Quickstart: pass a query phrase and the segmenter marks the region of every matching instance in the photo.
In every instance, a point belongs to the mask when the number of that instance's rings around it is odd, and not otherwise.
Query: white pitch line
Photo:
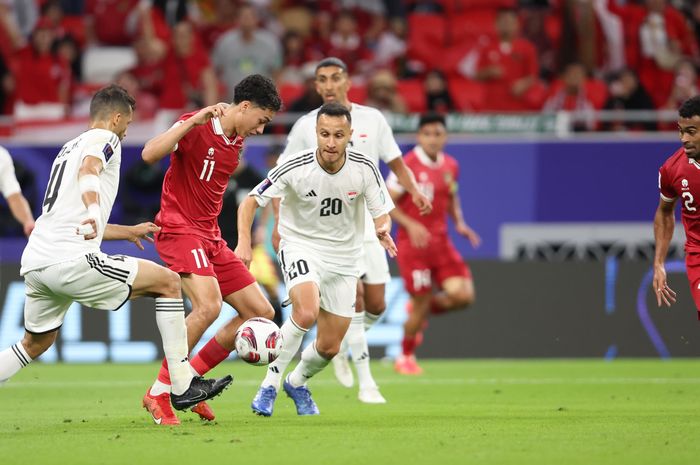
[[[577,385],[684,385],[700,384],[700,378],[678,378],[656,377],[643,378],[631,377],[560,378],[473,378],[457,379],[453,378],[405,377],[406,378],[377,379],[379,386],[394,385],[409,385],[413,384],[428,385]],[[147,386],[147,381],[136,380],[122,381],[50,381],[10,381],[0,387],[0,391],[4,389],[23,388],[104,387],[122,387]],[[239,386],[259,386],[260,380],[234,380],[232,387]],[[309,383],[313,386],[333,386],[339,384],[334,380],[315,380]]]

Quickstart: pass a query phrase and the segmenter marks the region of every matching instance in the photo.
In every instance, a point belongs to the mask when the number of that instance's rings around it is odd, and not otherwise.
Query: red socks
[[[193,368],[199,375],[203,375],[219,364],[229,356],[230,352],[218,343],[215,338],[212,338],[196,355],[190,362],[190,363]]]

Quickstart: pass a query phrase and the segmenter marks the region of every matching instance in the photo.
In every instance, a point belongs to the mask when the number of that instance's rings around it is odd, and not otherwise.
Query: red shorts
[[[700,321],[700,254],[696,253],[688,253],[685,260],[686,264],[686,271],[690,287],[691,294],[698,312],[698,318]]]
[[[254,278],[242,262],[227,245],[225,240],[209,240],[193,235],[158,233],[154,236],[156,250],[169,269],[178,273],[191,273],[202,276],[214,276],[217,280],[223,297],[242,289],[255,282]]]
[[[444,281],[452,277],[463,277],[471,280],[470,269],[456,249],[449,238],[443,237],[432,239],[428,247],[421,249],[414,248],[408,239],[398,241],[397,246],[399,252],[396,259],[404,282],[406,291],[412,295],[417,295],[432,292],[434,282],[441,286]]]

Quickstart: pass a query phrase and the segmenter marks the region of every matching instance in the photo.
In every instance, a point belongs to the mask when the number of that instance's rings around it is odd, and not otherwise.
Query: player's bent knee
[[[338,353],[340,349],[340,344],[336,344],[326,345],[320,343],[320,341],[316,341],[316,349],[320,356],[326,359],[326,360],[330,360],[335,357]]]
[[[268,306],[258,311],[258,316],[271,320],[273,320],[275,315],[275,312],[272,306],[268,302]]]
[[[459,292],[454,298],[456,303],[455,307],[458,309],[463,309],[468,307],[474,304],[475,300],[475,293],[471,292]]]

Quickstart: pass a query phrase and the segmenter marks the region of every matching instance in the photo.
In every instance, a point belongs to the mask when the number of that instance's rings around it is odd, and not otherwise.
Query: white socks
[[[383,313],[378,314],[380,315],[375,315],[371,313],[365,311],[364,314],[364,325],[365,331],[367,331],[382,317]]]
[[[32,360],[28,355],[20,340],[16,344],[0,352],[0,385],[4,384],[9,379],[24,367],[28,365]]]
[[[330,360],[323,358],[316,349],[316,342],[315,340],[305,348],[301,355],[301,361],[290,374],[288,378],[289,383],[294,387],[298,387],[305,384],[309,379],[322,370],[329,364]]]
[[[357,372],[358,381],[360,389],[368,387],[376,387],[376,384],[371,374],[369,362],[370,360],[368,345],[365,330],[365,316],[366,312],[358,312],[353,315],[347,332],[345,338],[348,344]]]
[[[304,336],[308,330],[303,328],[296,324],[290,316],[281,327],[281,333],[283,340],[282,351],[276,360],[268,366],[266,377],[262,380],[261,387],[273,386],[278,391],[281,384],[282,375],[301,345]]]
[[[172,386],[172,394],[182,395],[189,387],[193,376],[191,370],[188,357],[187,330],[186,330],[183,300],[171,298],[156,298],[156,321],[161,335],[163,348],[168,365]]]

